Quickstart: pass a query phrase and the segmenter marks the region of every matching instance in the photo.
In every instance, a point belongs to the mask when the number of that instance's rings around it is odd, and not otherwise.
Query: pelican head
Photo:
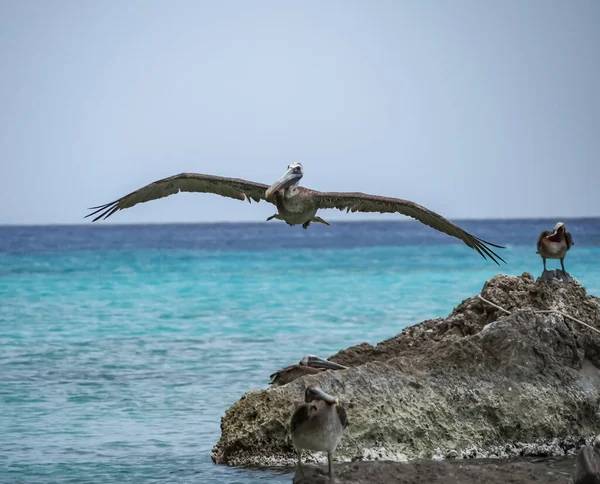
[[[557,234],[560,230],[565,230],[565,226],[563,222],[557,222],[554,227],[553,231],[553,235]]]
[[[314,355],[306,355],[300,360],[299,364],[303,366],[311,367],[316,368],[323,368],[328,369],[339,370],[346,369],[347,367],[321,358]]]
[[[303,167],[301,163],[297,162],[294,162],[289,165],[285,174],[268,188],[265,193],[266,198],[268,198],[274,193],[281,189],[292,187],[297,185],[303,176]]]
[[[331,405],[335,405],[339,404],[339,400],[323,391],[318,385],[314,384],[306,388],[305,393],[305,402],[309,403],[316,400],[321,400]]]

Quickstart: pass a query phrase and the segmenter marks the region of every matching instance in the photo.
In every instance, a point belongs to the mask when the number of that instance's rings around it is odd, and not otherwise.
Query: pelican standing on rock
[[[299,404],[291,416],[290,425],[292,440],[297,452],[299,473],[303,476],[302,459],[302,450],[322,451],[327,452],[329,479],[333,482],[333,454],[341,439],[345,429],[348,425],[347,415],[344,407],[340,405],[338,399],[326,393],[317,385],[311,385],[305,389],[305,403]]]
[[[345,369],[348,367],[326,360],[325,360],[313,355],[307,355],[302,358],[298,364],[289,366],[278,371],[270,375],[271,380],[270,384],[277,386],[282,386],[302,376],[316,374],[325,371],[329,369],[334,370],[340,370]]]
[[[563,274],[567,275],[564,265],[564,259],[568,251],[574,244],[570,233],[566,231],[565,223],[561,222],[557,222],[553,230],[554,231],[542,231],[537,242],[537,252],[543,259],[544,272],[546,272],[546,259],[560,259],[561,266]]]
[[[506,262],[489,247],[504,248],[473,236],[440,215],[411,201],[361,193],[321,192],[298,186],[303,174],[303,165],[296,162],[290,164],[284,176],[270,186],[246,180],[193,173],[184,173],[156,181],[112,202],[91,208],[92,212],[85,217],[95,216],[94,221],[108,218],[117,211],[132,207],[137,204],[166,197],[181,192],[191,192],[212,193],[240,200],[256,201],[265,200],[275,205],[279,211],[266,220],[277,219],[285,221],[290,226],[301,224],[305,229],[313,222],[330,225],[316,214],[319,209],[336,209],[357,212],[397,213],[409,216],[443,233],[458,238],[485,258],[489,257],[498,264],[498,260]]]
[[[600,436],[596,436],[592,445],[587,445],[583,446],[577,455],[576,459],[575,468],[574,484],[600,484]]]

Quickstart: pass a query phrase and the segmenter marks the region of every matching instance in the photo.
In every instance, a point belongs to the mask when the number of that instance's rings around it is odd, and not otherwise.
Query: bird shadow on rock
[[[542,281],[545,282],[551,282],[556,281],[568,283],[573,283],[577,280],[569,274],[559,269],[554,270],[547,270],[543,272],[536,282]]]
[[[293,479],[293,484],[340,484],[344,481],[341,481],[335,477],[336,466],[333,467],[334,477],[333,481],[330,480],[327,469],[311,466],[304,464],[303,467],[303,473],[297,470]]]
[[[293,480],[294,484],[371,484],[482,484],[540,484],[572,484],[572,458],[563,458],[553,461],[548,459],[523,461],[515,461],[488,459],[479,460],[437,461],[426,459],[419,459],[404,463],[380,461],[340,463],[334,467],[334,480],[330,482],[326,468],[304,466],[304,476],[297,472]]]

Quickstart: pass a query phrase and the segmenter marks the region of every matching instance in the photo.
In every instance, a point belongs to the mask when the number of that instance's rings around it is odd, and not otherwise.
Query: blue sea
[[[534,248],[540,230],[553,228],[555,220],[460,221],[462,227],[483,239],[508,246],[500,252],[508,264],[499,267],[454,239],[414,222],[334,222],[331,227],[317,225],[305,230],[280,223],[159,225],[122,226],[101,224],[73,226],[0,227],[0,481],[7,483],[245,483],[291,483],[292,470],[273,471],[230,468],[214,465],[209,456],[220,435],[220,420],[226,409],[248,391],[268,387],[269,374],[309,353],[326,357],[346,347],[366,341],[374,344],[424,319],[447,315],[460,301],[479,292],[484,282],[499,272],[515,275],[528,271],[538,277],[543,265]],[[600,294],[600,219],[564,220],[576,244],[566,257],[566,269],[595,294]],[[549,269],[559,267],[558,261],[548,261]]]

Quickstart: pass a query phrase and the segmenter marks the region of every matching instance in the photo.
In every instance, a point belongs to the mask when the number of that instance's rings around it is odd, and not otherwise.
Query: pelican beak
[[[565,223],[559,222],[555,225],[552,236],[557,234],[559,230],[564,229],[564,224]]]
[[[330,395],[325,392],[319,387],[315,387],[314,389],[313,387],[313,392],[323,401],[331,405],[335,405],[339,404],[339,400],[337,398]]]
[[[307,366],[316,368],[320,368],[336,370],[342,370],[348,368],[344,366],[315,356],[309,356],[308,359]]]
[[[297,184],[302,177],[303,176],[301,172],[295,172],[294,167],[290,167],[282,177],[274,183],[266,190],[265,195],[267,199],[274,193],[280,190]]]

